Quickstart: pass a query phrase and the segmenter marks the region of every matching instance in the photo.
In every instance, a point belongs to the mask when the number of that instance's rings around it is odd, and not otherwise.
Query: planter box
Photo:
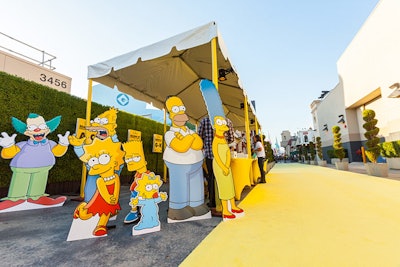
[[[366,163],[364,164],[368,175],[380,177],[388,177],[389,165],[386,163]]]
[[[340,162],[339,158],[332,158],[331,160],[331,164],[335,165],[336,162]],[[342,162],[347,162],[348,164],[349,160],[348,158],[344,158],[343,157]]]
[[[349,169],[348,164],[349,166],[349,163],[344,161],[340,162],[340,161],[336,162],[335,163],[336,169],[339,170],[348,171]]]
[[[318,165],[324,167],[328,166],[327,165],[327,161],[323,160],[319,161],[318,160]]]
[[[386,160],[388,164],[390,169],[400,169],[400,158],[386,158]]]

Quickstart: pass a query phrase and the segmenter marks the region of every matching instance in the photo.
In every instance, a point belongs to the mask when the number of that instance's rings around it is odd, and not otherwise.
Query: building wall
[[[378,122],[379,132],[382,141],[386,140],[400,140],[400,98],[390,98],[389,96],[393,91],[389,86],[400,82],[399,64],[400,60],[400,24],[397,17],[400,12],[400,0],[381,0],[338,60],[337,65],[339,80],[338,85],[333,89],[319,102],[312,102],[312,112],[316,122],[314,126],[320,134],[324,151],[332,148],[333,138],[331,129],[333,125],[338,125],[338,115],[343,114],[346,122],[346,127],[341,123],[342,144],[349,151],[349,161],[362,161],[358,151],[365,142],[362,114],[363,109],[371,109],[375,111]],[[329,133],[322,132],[324,124],[328,124]]]
[[[337,65],[339,77],[344,87],[344,104],[346,108],[356,110],[359,119],[361,117],[361,113],[364,108],[372,109],[376,112],[376,116],[380,130],[380,134],[384,137],[399,131],[400,116],[395,115],[400,113],[400,99],[392,98],[387,97],[394,91],[388,87],[400,81],[399,63],[400,61],[400,39],[399,35],[400,29],[400,24],[398,19],[398,15],[400,11],[400,1],[396,0],[381,0],[377,5],[371,14],[337,62]],[[359,128],[363,130],[362,126],[363,120],[359,120]],[[366,139],[361,135],[362,140]]]
[[[64,75],[22,59],[12,55],[3,51],[0,51],[0,71],[2,71],[25,79],[31,81],[44,85],[48,86],[59,91],[62,91],[70,94],[71,90],[71,78]]]

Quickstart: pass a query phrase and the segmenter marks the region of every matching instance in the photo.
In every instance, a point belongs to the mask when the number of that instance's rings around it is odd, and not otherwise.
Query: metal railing
[[[0,44],[0,49],[2,49],[12,54],[17,55],[23,58],[38,64],[39,65],[43,67],[46,67],[52,70],[57,69],[53,66],[52,65],[52,61],[57,58],[56,57],[44,51],[18,40],[8,35],[1,32],[0,31],[0,35],[1,35],[17,43],[22,45],[25,49],[27,48],[41,53],[41,59],[36,59],[21,52],[15,51]]]

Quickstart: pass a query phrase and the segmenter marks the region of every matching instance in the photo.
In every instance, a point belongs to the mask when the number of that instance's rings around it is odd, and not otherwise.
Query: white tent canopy
[[[207,115],[207,110],[199,88],[200,79],[207,79],[212,80],[212,53],[211,42],[214,37],[217,41],[217,69],[234,69],[230,61],[223,41],[219,33],[215,21],[172,37],[168,39],[113,58],[88,67],[88,79],[112,87],[117,86],[119,90],[130,95],[136,99],[150,103],[162,110],[168,96],[174,95],[180,97],[187,108],[187,113],[192,123],[196,123],[203,117]],[[226,75],[227,80],[219,83],[218,88],[225,111],[227,117],[232,120],[235,129],[245,130],[245,116],[243,106],[246,94],[241,85],[237,74],[234,70]],[[247,102],[249,109],[249,118],[252,122],[256,119],[253,107]]]

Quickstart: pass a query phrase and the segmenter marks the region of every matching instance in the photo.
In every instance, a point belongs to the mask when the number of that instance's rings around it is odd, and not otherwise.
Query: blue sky
[[[0,32],[4,33],[58,57],[53,64],[58,72],[72,77],[72,94],[83,98],[87,97],[87,66],[151,44],[215,20],[228,49],[229,54],[250,100],[256,100],[257,115],[262,125],[263,132],[275,142],[284,129],[293,132],[312,126],[310,103],[320,96],[321,91],[333,89],[338,82],[336,62],[379,1],[375,0],[337,0],[333,1],[313,0],[246,0],[217,1],[213,0],[192,1],[188,0],[107,1],[103,0],[73,0],[65,1],[43,0],[27,0],[9,1],[1,0]]]

